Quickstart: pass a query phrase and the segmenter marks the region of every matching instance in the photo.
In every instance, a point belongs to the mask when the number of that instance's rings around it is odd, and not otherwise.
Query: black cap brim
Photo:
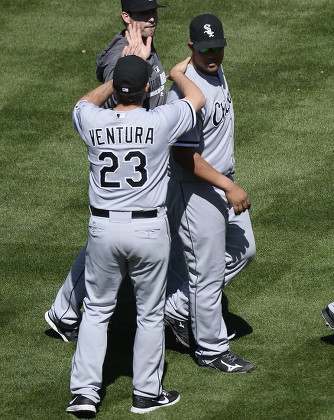
[[[156,4],[153,5],[155,6],[151,5],[154,7],[144,6],[139,7],[131,8],[131,10],[126,10],[129,12],[140,12],[144,11],[159,8],[163,8],[167,6]]]
[[[225,47],[227,44],[226,38],[222,38],[224,39],[220,39],[209,41],[208,40],[202,41],[197,41],[193,42],[193,46],[196,50],[212,48],[219,47]]]

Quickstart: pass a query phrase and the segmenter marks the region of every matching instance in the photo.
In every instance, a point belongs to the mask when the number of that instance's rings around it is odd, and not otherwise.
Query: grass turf
[[[333,300],[333,113],[331,109],[334,95],[333,64],[333,33],[334,11],[329,0],[276,0],[181,2],[165,2],[169,7],[159,10],[160,21],[155,44],[166,71],[187,55],[188,24],[199,13],[216,13],[223,21],[228,43],[223,64],[234,102],[236,118],[235,147],[237,168],[236,179],[248,192],[252,200],[251,215],[257,242],[257,259],[225,289],[226,319],[238,330],[239,338],[231,343],[231,351],[255,363],[256,369],[251,375],[228,375],[197,367],[191,356],[176,346],[171,336],[167,334],[165,389],[178,389],[182,399],[177,405],[146,415],[151,419],[194,419],[199,420],[232,419],[333,419],[332,391],[334,336],[324,323],[319,311]],[[74,259],[86,240],[88,213],[87,206],[88,166],[85,148],[72,126],[71,113],[76,100],[98,84],[94,75],[96,56],[121,28],[119,1],[81,2],[54,0],[3,0],[0,5],[0,69],[1,203],[1,297],[0,308],[2,377],[0,387],[3,419],[66,419],[65,408],[70,398],[69,377],[74,346],[52,338],[43,318]],[[105,384],[99,418],[131,419],[137,416],[130,413],[132,385],[131,350],[133,331],[133,313],[129,313],[126,294],[111,326],[110,342],[105,367]]]

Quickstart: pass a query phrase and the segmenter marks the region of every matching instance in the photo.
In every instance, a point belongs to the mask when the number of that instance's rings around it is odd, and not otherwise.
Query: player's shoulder
[[[181,119],[192,120],[196,119],[196,114],[194,109],[190,102],[182,98],[177,98],[173,101],[168,101],[168,103],[164,105],[159,106],[154,109],[150,111],[154,117],[156,117],[159,122],[165,122],[167,126],[173,125]]]
[[[172,113],[173,112],[178,112],[179,107],[187,107],[186,103],[187,104],[189,104],[189,102],[181,97],[176,96],[174,101],[169,100],[167,103],[162,105],[158,106],[151,110],[148,111],[153,113],[165,112],[169,113],[168,112]]]
[[[113,38],[113,39],[101,52],[97,57],[96,64],[97,62],[97,66],[101,66],[101,67],[109,63],[111,58],[114,56],[118,56],[123,49],[126,44],[125,32],[124,30],[120,32]]]
[[[82,119],[87,119],[96,118],[97,114],[103,118],[106,116],[110,115],[111,111],[113,110],[109,109],[102,108],[86,100],[82,100],[78,102],[77,102],[74,108],[73,114],[74,113],[81,116],[79,117]]]
[[[212,76],[207,75],[192,65],[188,65],[186,72],[186,76],[201,89],[204,95],[207,96],[210,89],[210,83],[211,85],[210,79],[212,79]]]

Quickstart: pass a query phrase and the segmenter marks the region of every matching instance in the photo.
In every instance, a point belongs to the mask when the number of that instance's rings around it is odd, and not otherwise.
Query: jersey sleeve
[[[72,115],[72,120],[75,128],[79,134],[86,143],[88,139],[87,138],[85,127],[86,127],[90,120],[94,119],[101,108],[98,107],[90,102],[86,100],[82,100],[75,105]]]
[[[191,103],[185,99],[181,99],[161,107],[156,108],[157,112],[161,111],[164,112],[169,133],[165,133],[169,135],[169,143],[172,144],[176,142],[178,138],[184,134],[187,131],[191,130],[196,124],[196,114],[194,109]]]
[[[172,146],[193,147],[198,147],[200,140],[200,130],[201,118],[199,118],[199,114],[197,114],[194,126],[189,130],[180,135]],[[168,94],[167,101],[168,104],[173,103],[178,100],[179,100],[183,97],[175,84],[173,84]]]

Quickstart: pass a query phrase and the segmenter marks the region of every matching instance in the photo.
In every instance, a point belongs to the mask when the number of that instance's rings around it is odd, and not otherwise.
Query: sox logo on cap
[[[205,31],[203,32],[206,33],[210,36],[208,37],[214,37],[214,33],[211,28],[211,25],[209,24],[205,24],[204,27]]]

